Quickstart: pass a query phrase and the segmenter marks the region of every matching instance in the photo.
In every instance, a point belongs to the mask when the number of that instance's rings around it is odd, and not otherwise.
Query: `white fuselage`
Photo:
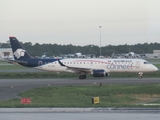
[[[103,69],[106,73],[115,72],[150,72],[159,70],[156,67],[148,62],[148,61],[141,59],[62,59],[61,62],[66,66],[62,66],[60,65],[58,61],[53,62],[49,63],[44,63],[42,66],[36,67],[38,69],[47,71],[62,72],[78,72],[71,69],[68,69],[68,67],[65,67],[67,66],[71,67],[81,69],[90,69],[90,72],[92,72],[92,70],[96,70]]]

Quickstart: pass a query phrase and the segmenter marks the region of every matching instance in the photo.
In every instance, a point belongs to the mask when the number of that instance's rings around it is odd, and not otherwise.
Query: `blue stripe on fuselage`
[[[49,63],[57,61],[57,59],[47,59],[35,58],[31,58],[33,59],[28,59],[20,60],[23,62],[18,62],[18,64],[19,64],[26,67],[36,67]]]

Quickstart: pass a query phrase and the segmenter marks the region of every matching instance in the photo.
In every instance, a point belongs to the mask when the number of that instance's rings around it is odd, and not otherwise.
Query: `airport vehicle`
[[[60,59],[48,58],[44,59],[40,58],[33,58],[25,49],[19,42],[16,37],[11,36],[10,39],[10,41],[14,57],[14,60],[10,60],[10,62],[18,64],[23,66],[30,67],[41,70],[55,72],[68,72],[81,74],[79,75],[79,79],[86,79],[86,75],[89,74],[93,75],[95,77],[100,77],[109,76],[109,73],[112,72],[125,72],[127,75],[127,72],[136,72],[139,74],[139,78],[142,78],[143,73],[148,72],[158,71],[158,68],[151,64],[147,61],[142,59],[102,59],[94,58],[90,59],[78,58],[58,58]]]

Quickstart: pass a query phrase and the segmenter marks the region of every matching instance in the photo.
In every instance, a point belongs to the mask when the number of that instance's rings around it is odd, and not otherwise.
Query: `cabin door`
[[[140,67],[140,62],[138,61],[136,61],[136,68],[139,69]]]
[[[42,66],[43,65],[43,61],[38,61],[38,66]]]

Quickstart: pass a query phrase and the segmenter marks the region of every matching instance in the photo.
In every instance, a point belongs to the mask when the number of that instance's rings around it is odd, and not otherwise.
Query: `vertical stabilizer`
[[[31,56],[30,55],[20,43],[17,39],[16,37],[10,36],[9,39],[10,39],[10,43],[12,48],[13,56],[14,54],[14,59],[17,60],[31,59]]]

